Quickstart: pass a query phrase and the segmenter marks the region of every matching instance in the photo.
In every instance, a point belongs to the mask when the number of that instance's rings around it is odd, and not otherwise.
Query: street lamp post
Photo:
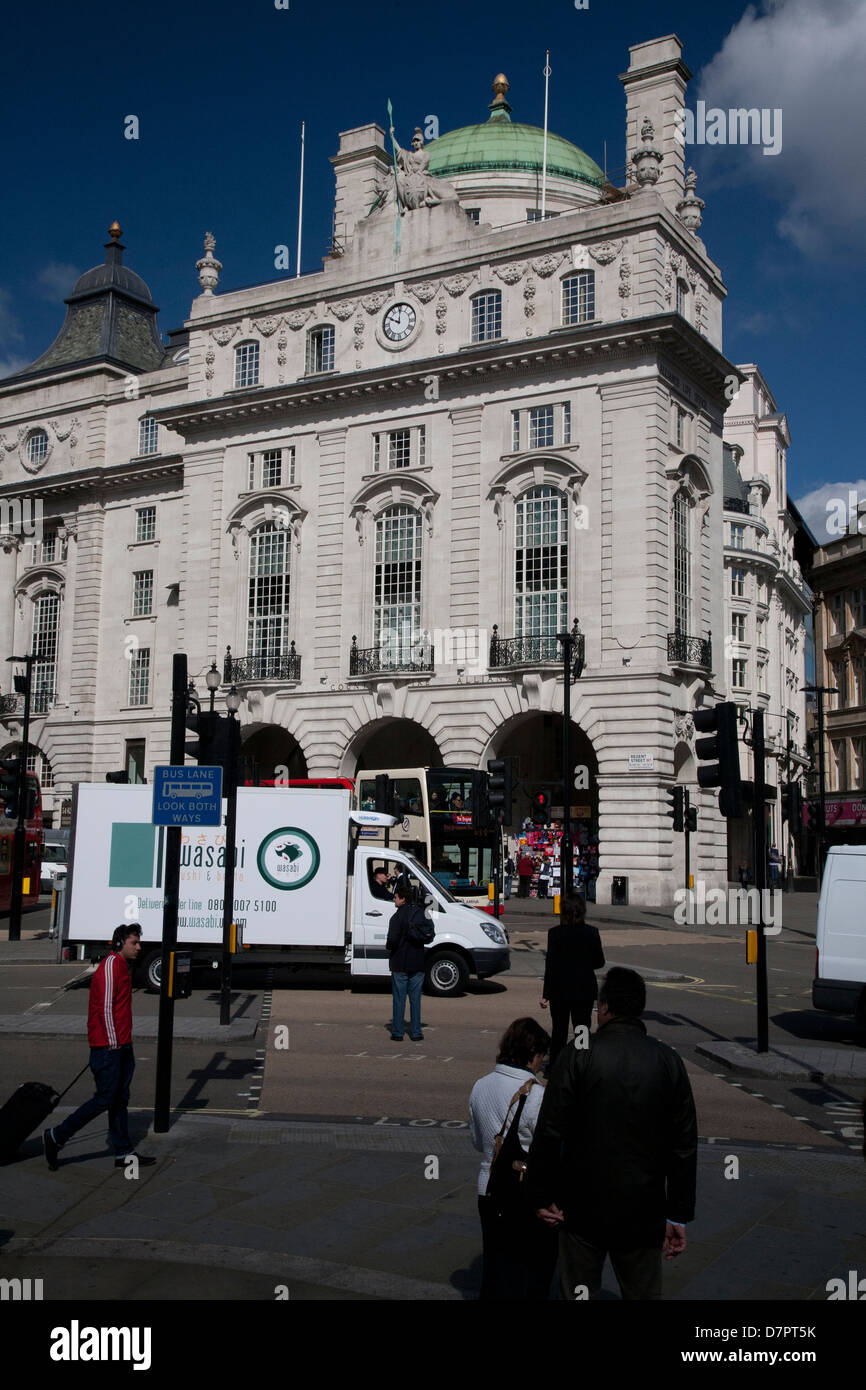
[[[225,866],[220,1013],[220,1025],[228,1026],[230,1022],[233,908],[235,869],[237,802],[237,763],[239,727],[237,713],[241,703],[241,695],[233,684],[226,696],[229,723],[225,772],[225,792],[227,804],[226,823],[226,862]],[[211,692],[212,707],[216,686],[211,686],[211,679],[216,669],[214,665],[205,677]]]
[[[29,733],[32,687],[32,673],[35,656],[31,654],[23,657],[9,657],[8,661],[25,663],[25,677],[14,677],[15,692],[24,693],[24,706],[18,775],[18,797],[17,816],[13,839],[13,853],[8,940],[19,941],[21,929],[24,866],[26,850],[26,824],[28,795],[27,772],[27,758],[29,750]],[[39,873],[38,864],[34,872]]]
[[[570,811],[571,788],[570,711],[570,689],[572,679],[580,679],[585,663],[585,636],[580,632],[579,621],[575,619],[572,630],[557,634],[557,641],[561,644],[563,657],[563,826],[560,855],[561,869],[561,894],[566,897],[573,892],[573,847]]]
[[[818,706],[818,751],[819,773],[819,810],[817,875],[819,886],[822,878],[826,851],[826,789],[825,766],[824,713],[823,695],[837,694],[837,688],[817,685],[806,685],[800,688],[804,693],[817,695]]]

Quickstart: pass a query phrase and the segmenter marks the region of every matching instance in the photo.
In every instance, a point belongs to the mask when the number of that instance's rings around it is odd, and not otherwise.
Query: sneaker
[[[155,1165],[157,1161],[156,1157],[148,1155],[141,1155],[134,1151],[125,1155],[115,1156],[114,1167],[120,1168],[125,1166],[127,1159],[134,1158],[137,1160],[139,1167],[146,1167]]]
[[[50,1171],[56,1171],[58,1167],[58,1157],[61,1146],[57,1144],[53,1136],[53,1132],[51,1128],[46,1128],[42,1134],[45,1157]]]
[[[424,1040],[423,1034],[413,1035],[410,1034],[410,1040],[414,1042],[420,1042]]]
[[[402,1041],[405,1035],[397,1035],[391,1032],[391,1041]]]

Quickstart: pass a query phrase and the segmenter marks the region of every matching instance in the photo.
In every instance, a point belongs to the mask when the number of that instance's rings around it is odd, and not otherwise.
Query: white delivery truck
[[[470,975],[485,978],[510,969],[508,938],[503,928],[483,911],[458,903],[436,879],[406,851],[358,842],[360,828],[383,818],[351,810],[351,792],[344,788],[306,789],[268,787],[238,789],[233,919],[242,932],[244,957],[271,964],[336,968],[357,976],[388,976],[386,936],[394,905],[382,899],[372,871],[386,861],[389,873],[405,873],[427,901],[435,929],[435,940],[427,947],[426,985],[431,993],[444,996],[461,994]],[[144,934],[140,962],[151,988],[159,987],[167,830],[151,823],[153,788],[145,785],[79,784],[74,790],[68,890],[66,894],[64,936],[68,944],[93,957],[104,954],[114,928],[126,919],[140,922]],[[192,949],[197,963],[218,964],[221,953],[226,836],[225,827],[182,827],[178,943]]]
[[[866,845],[833,846],[827,854],[818,906],[815,974],[812,994],[815,1009],[853,1015],[860,1027],[866,1028]]]

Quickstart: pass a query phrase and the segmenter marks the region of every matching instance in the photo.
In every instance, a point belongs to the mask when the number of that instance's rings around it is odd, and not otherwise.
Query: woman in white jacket
[[[521,1147],[528,1152],[533,1136],[544,1092],[538,1077],[551,1041],[549,1034],[533,1019],[524,1016],[511,1024],[501,1040],[494,1070],[476,1082],[470,1096],[470,1133],[474,1147],[483,1154],[478,1177],[478,1204],[482,1230],[483,1266],[481,1300],[546,1300],[556,1261],[557,1243],[550,1230],[527,1214],[501,1215],[487,1191],[495,1138],[502,1129],[504,1139],[518,1111],[520,1089],[531,1082],[520,1118],[518,1135]]]

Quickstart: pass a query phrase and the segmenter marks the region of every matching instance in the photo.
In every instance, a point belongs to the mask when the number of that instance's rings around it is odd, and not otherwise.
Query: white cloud
[[[863,72],[866,67],[866,5],[857,0],[767,0],[760,10],[750,5],[724,41],[721,49],[699,75],[698,92],[688,96],[691,109],[698,94],[710,107],[782,109],[782,152],[767,157],[759,146],[706,146],[701,151],[715,176],[722,172],[733,181],[758,181],[783,205],[777,231],[807,255],[860,252],[866,233],[866,204],[861,173],[863,132]]]
[[[866,478],[828,483],[796,500],[795,504],[820,545],[825,545],[843,535],[856,514],[859,502],[866,502]]]
[[[48,262],[39,272],[36,281],[41,297],[52,301],[65,299],[70,293],[81,272],[75,267],[66,263]]]

